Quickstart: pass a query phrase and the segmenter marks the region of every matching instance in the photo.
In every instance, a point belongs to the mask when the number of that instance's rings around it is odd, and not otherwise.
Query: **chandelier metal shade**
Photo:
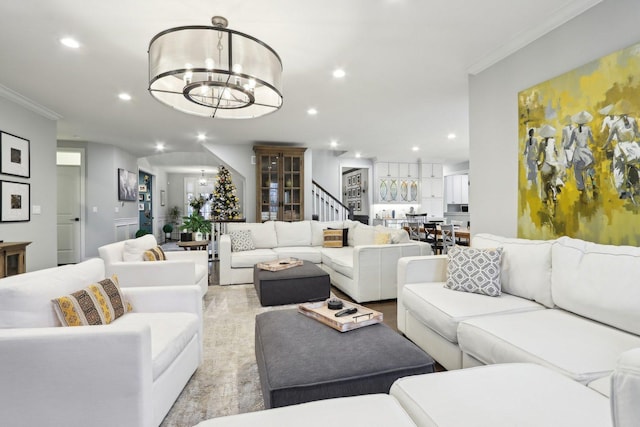
[[[233,119],[255,118],[277,111],[282,105],[282,62],[277,53],[265,43],[249,35],[226,28],[229,22],[223,17],[213,16],[211,26],[185,26],[168,29],[154,36],[149,45],[149,90],[151,95],[159,101],[182,112],[205,117]]]

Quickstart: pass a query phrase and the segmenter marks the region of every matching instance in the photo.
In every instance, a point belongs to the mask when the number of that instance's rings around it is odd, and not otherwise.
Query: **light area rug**
[[[204,301],[204,360],[185,387],[161,425],[163,427],[183,427],[192,426],[204,420],[222,416],[256,411],[264,409],[255,356],[254,338],[255,316],[260,313],[271,310],[294,308],[297,304],[274,307],[261,307],[254,286],[250,285],[210,286]]]

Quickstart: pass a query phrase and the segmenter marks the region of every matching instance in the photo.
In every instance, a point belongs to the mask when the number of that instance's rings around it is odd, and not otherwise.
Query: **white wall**
[[[55,266],[57,262],[57,228],[56,224],[57,208],[56,190],[57,186],[56,159],[56,122],[24,108],[11,101],[0,97],[0,130],[30,140],[30,178],[25,178],[6,175],[0,175],[0,180],[19,182],[30,184],[30,198],[31,206],[41,206],[41,214],[35,215],[31,214],[30,222],[0,223],[0,239],[6,242],[17,241],[29,241],[33,242],[26,248],[26,264],[27,272]]]
[[[581,15],[481,73],[470,77],[470,189],[471,220],[474,233],[487,232],[508,236],[517,236],[517,186],[518,138],[517,93],[522,90],[571,70],[598,58],[638,42],[640,38],[640,26],[637,21],[640,16],[640,2],[636,0],[606,0]]]

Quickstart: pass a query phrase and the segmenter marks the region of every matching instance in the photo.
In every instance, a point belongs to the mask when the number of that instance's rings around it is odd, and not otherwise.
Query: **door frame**
[[[81,161],[80,164],[80,190],[79,199],[80,205],[79,209],[80,221],[80,242],[79,255],[80,261],[85,261],[86,247],[86,214],[85,210],[86,204],[86,189],[85,185],[86,169],[86,157],[85,148],[77,147],[57,147],[55,152],[75,152],[80,154]],[[58,192],[61,189],[56,185]]]

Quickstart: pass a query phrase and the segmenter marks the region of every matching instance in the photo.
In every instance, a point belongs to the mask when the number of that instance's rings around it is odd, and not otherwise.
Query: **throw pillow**
[[[386,244],[390,244],[391,242],[391,233],[387,233],[376,231],[375,233],[374,244],[379,245]]]
[[[143,253],[143,257],[145,261],[163,261],[167,259],[165,254],[163,250],[160,246],[156,246],[155,248],[152,248],[148,250]]]
[[[343,247],[343,230],[325,229],[327,230],[323,230],[323,247],[330,248],[339,248]]]
[[[125,299],[119,287],[117,276],[111,277],[90,285],[86,288],[52,300],[57,316],[63,326],[74,326],[105,325],[112,322],[126,313],[132,311],[131,305]]]
[[[235,230],[228,233],[231,240],[231,248],[232,252],[239,252],[243,251],[254,250],[255,247],[250,230]]]
[[[344,247],[348,246],[348,238],[349,228],[334,228],[328,227],[327,230],[338,230],[342,231],[342,247]]]
[[[501,283],[500,279],[501,273],[501,259],[503,248],[495,248],[483,249],[455,246],[448,251],[447,278],[445,287],[453,290],[467,292],[477,293],[492,296],[499,296],[501,293]]]

